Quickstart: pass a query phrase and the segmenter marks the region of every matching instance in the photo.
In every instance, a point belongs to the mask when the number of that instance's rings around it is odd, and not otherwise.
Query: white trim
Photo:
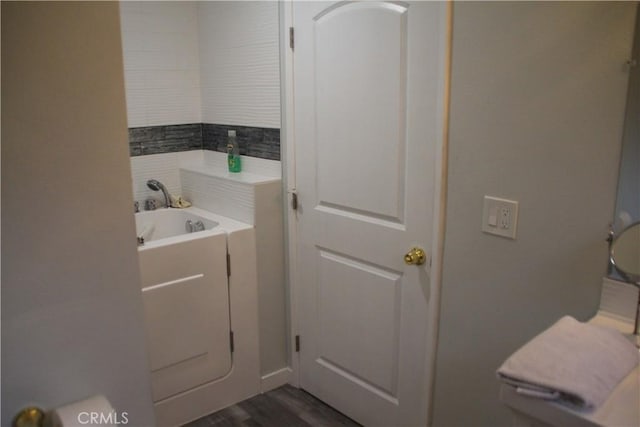
[[[197,279],[204,277],[204,274],[198,274],[162,283],[150,286],[144,287],[142,288],[142,292],[146,292],[154,290],[168,286],[177,284]]]
[[[446,28],[442,33],[445,37],[441,41],[440,59],[444,65],[439,79],[441,83],[440,88],[441,122],[440,137],[436,140],[435,182],[432,255],[431,275],[431,288],[429,300],[429,327],[427,341],[426,373],[427,395],[427,426],[431,426],[433,418],[433,399],[435,387],[437,349],[440,315],[440,297],[441,293],[446,222],[447,194],[449,130],[451,71],[452,34],[453,24],[453,1],[448,1],[442,12],[441,21]]]
[[[293,53],[289,46],[289,27],[293,27],[293,1],[288,0],[280,3],[279,10],[280,16],[281,76],[281,105],[282,111],[281,140],[281,154],[283,169],[283,190],[286,197],[283,197],[285,217],[285,247],[286,279],[288,294],[288,307],[289,335],[288,339],[289,361],[291,372],[289,381],[293,386],[299,387],[299,355],[292,344],[295,337],[298,333],[298,322],[297,309],[298,287],[296,267],[297,257],[297,214],[291,207],[291,195],[296,189],[295,139],[294,128],[294,94]]]
[[[293,372],[291,368],[287,367],[262,376],[261,379],[261,387],[260,392],[265,393],[269,391],[277,388],[290,382],[291,377]]]

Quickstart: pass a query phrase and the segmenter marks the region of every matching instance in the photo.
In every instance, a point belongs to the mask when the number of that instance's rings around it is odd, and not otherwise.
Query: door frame
[[[292,208],[292,197],[296,190],[296,145],[294,127],[294,82],[293,51],[290,46],[290,28],[294,26],[293,6],[294,0],[279,1],[280,29],[281,121],[281,133],[280,137],[283,180],[283,198],[285,217],[285,261],[287,300],[287,315],[289,322],[288,346],[289,364],[292,372],[288,383],[299,388],[299,373],[300,367],[299,356],[293,344],[299,332],[299,292],[300,282],[297,270],[297,247],[298,243],[297,222],[297,211]],[[430,249],[431,263],[429,270],[431,281],[429,304],[429,320],[427,342],[428,348],[425,363],[427,375],[424,380],[428,393],[427,400],[427,425],[431,425],[433,409],[432,407],[440,313],[440,297],[442,282],[444,247],[446,224],[448,160],[450,99],[453,14],[453,0],[446,0],[440,18],[445,26],[440,44],[439,60],[442,64],[441,74],[438,78],[440,84],[438,98],[440,106],[438,120],[441,124],[438,134],[435,150],[436,165],[433,176],[434,180],[433,241]]]

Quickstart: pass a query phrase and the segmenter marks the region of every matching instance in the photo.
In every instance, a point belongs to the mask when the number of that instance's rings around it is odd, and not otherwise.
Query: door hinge
[[[234,350],[234,335],[233,331],[230,331],[230,350],[233,354]]]
[[[301,336],[297,335],[295,337],[295,352],[300,352],[300,337]]]
[[[297,210],[298,208],[298,197],[296,192],[294,190],[291,194],[292,199],[291,200],[291,206],[293,210]]]
[[[226,258],[227,276],[230,277],[231,275],[231,267],[230,254],[228,253],[226,254]]]
[[[295,46],[294,37],[294,27],[289,27],[289,42],[291,50],[294,50],[294,44]]]

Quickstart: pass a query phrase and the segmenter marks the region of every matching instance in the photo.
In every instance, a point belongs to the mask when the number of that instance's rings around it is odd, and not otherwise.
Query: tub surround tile
[[[255,199],[254,188],[252,184],[229,180],[222,177],[213,176],[186,169],[180,169],[180,178],[183,196],[197,207],[212,212],[249,224],[254,225]]]
[[[138,156],[194,150],[208,150],[226,153],[228,140],[228,130],[235,130],[241,155],[271,160],[280,160],[280,129],[203,123],[155,126],[129,128],[129,136],[130,156]]]
[[[164,204],[164,198],[161,192],[157,192],[153,191],[147,187],[146,182],[151,179],[156,179],[163,183],[171,194],[177,196],[181,195],[180,168],[182,164],[188,164],[198,162],[202,156],[202,150],[190,151],[158,154],[130,157],[131,165],[134,200],[140,203],[141,209],[143,209],[144,201],[149,198],[156,199],[160,204]]]
[[[147,187],[146,182],[151,179],[156,179],[163,183],[171,194],[180,194],[181,188],[179,169],[180,165],[179,153],[167,153],[144,156],[131,157],[132,180],[134,200],[140,202],[140,209],[142,210],[144,206],[144,201],[149,198],[155,199],[162,204],[164,204],[164,198],[162,193],[153,191]]]
[[[243,173],[228,173],[225,153],[205,150],[188,151],[130,157],[134,198],[142,207],[146,198],[154,198],[162,205],[164,200],[161,193],[150,190],[145,183],[150,179],[156,179],[163,183],[172,195],[184,197],[195,205],[216,212],[223,213],[227,216],[234,217],[234,210],[242,214],[240,219],[252,224],[253,198],[251,191],[252,186],[281,181],[281,163],[277,161],[243,156]],[[218,206],[225,201],[233,201],[232,206]]]

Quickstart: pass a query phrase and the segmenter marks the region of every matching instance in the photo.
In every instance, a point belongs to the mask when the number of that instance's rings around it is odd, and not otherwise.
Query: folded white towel
[[[565,402],[586,409],[596,408],[605,401],[616,386],[639,362],[639,353],[637,348],[617,330],[590,324],[582,323],[569,316],[565,316],[548,329],[537,336],[509,357],[497,371],[498,378],[507,383],[517,387],[517,392],[529,396]]]
[[[172,195],[171,196],[171,207],[176,208],[186,208],[191,206],[191,203],[181,197],[176,197]]]

